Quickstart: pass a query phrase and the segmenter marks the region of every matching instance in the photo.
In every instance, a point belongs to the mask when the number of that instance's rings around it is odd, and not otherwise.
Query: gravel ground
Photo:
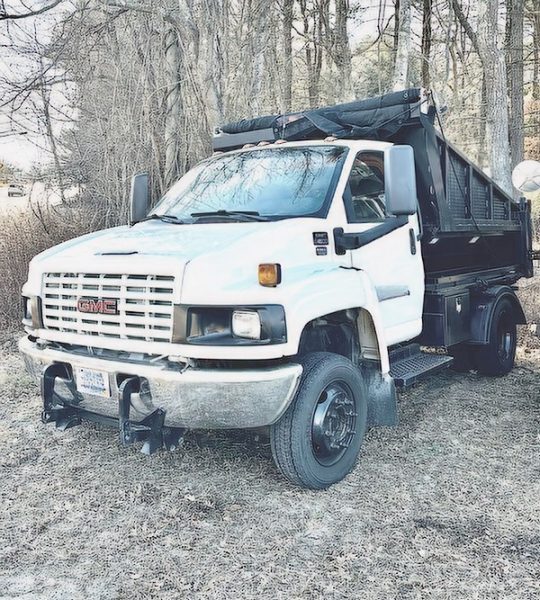
[[[39,422],[40,401],[37,387],[27,378],[11,337],[0,351],[0,599],[195,599],[392,598],[538,598],[540,594],[540,460],[539,417],[540,350],[536,342],[520,347],[516,369],[506,378],[495,379],[449,372],[431,378],[400,396],[400,426],[370,431],[357,469],[343,482],[324,492],[301,491],[286,483],[275,471],[267,441],[248,434],[192,434],[179,451],[146,457],[133,448],[120,448],[114,431],[89,424],[62,432]]]

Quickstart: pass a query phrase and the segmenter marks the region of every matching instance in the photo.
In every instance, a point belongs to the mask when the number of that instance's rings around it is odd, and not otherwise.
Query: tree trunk
[[[45,72],[42,57],[40,57],[40,69],[41,73],[39,79],[39,91],[43,106],[43,115],[48,139],[52,154],[55,167],[57,183],[59,190],[62,202],[65,202],[65,198],[62,171],[58,149],[56,142],[56,138],[53,130],[50,109],[50,89],[48,90],[45,83],[43,73]]]
[[[421,77],[423,87],[430,88],[430,58],[432,38],[432,27],[431,23],[432,13],[432,0],[423,0],[423,11],[422,34],[421,50],[422,58]]]
[[[299,4],[302,17],[303,27],[304,46],[307,74],[307,82],[308,102],[310,107],[317,107],[319,99],[319,72],[317,68],[317,49],[312,42],[311,38],[312,34],[310,26],[310,20],[311,16],[306,0],[299,0]]]
[[[178,178],[181,172],[180,159],[180,144],[182,103],[181,88],[182,54],[178,39],[178,32],[174,26],[167,24],[164,40],[165,48],[165,73],[167,83],[165,109],[165,163],[164,184],[166,188],[170,187]]]
[[[268,48],[270,32],[268,27],[269,21],[269,14],[272,9],[272,2],[267,3],[262,0],[253,0],[251,4],[251,14],[253,31],[252,36],[253,58],[252,80],[250,96],[252,113],[258,116],[262,110],[263,100],[262,94],[263,88],[263,83],[265,72],[265,54]]]
[[[334,61],[338,70],[340,85],[340,92],[339,94],[341,101],[348,101],[353,99],[352,81],[351,80],[352,70],[351,53],[347,28],[348,17],[350,8],[348,0],[336,0],[335,7],[336,14],[335,19],[334,46],[333,53],[334,57]]]
[[[392,57],[393,65],[394,69],[396,60],[398,44],[399,32],[399,18],[400,4],[400,0],[394,0],[394,25],[393,38]]]
[[[487,125],[486,129],[490,148],[489,152],[491,173],[494,180],[508,193],[512,193],[510,161],[510,151],[508,131],[507,91],[504,57],[498,43],[499,39],[498,24],[498,0],[478,0],[478,27],[477,38],[480,56],[485,76],[486,90],[486,107]]]
[[[483,169],[486,165],[486,126],[487,116],[486,112],[487,94],[485,78],[484,73],[482,76],[482,83],[480,107],[480,117],[479,132],[478,151],[477,162]]]
[[[523,52],[524,38],[523,34],[524,16],[524,0],[507,0],[506,33],[506,69],[509,97],[509,133],[512,167],[523,160],[524,142],[524,99],[523,92],[524,84],[523,61]]]
[[[399,25],[396,56],[393,79],[393,88],[395,91],[407,88],[409,81],[408,77],[410,56],[411,40],[411,0],[400,0],[399,5]]]
[[[540,63],[540,6],[538,6],[538,0],[532,0],[528,9],[527,12],[528,21],[532,24],[533,37],[532,41],[533,51],[533,66],[532,89],[533,100],[540,100],[540,81],[539,77]]]
[[[208,128],[212,131],[218,125],[223,123],[224,117],[224,64],[222,42],[222,20],[224,8],[221,0],[207,0],[206,9],[206,19],[209,25],[205,38],[204,63],[201,68],[204,81],[204,90],[206,99]]]
[[[282,112],[287,112],[291,110],[292,106],[292,79],[293,75],[292,46],[292,36],[293,16],[294,0],[284,0],[282,11],[283,16],[282,21],[283,64],[282,91]]]

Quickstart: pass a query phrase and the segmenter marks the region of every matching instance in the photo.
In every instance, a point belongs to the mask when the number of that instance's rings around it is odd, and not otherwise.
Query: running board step
[[[453,360],[451,356],[432,353],[422,352],[417,344],[411,344],[410,346],[396,350],[390,354],[390,375],[392,376],[397,387],[405,388],[410,386],[430,374],[448,367],[452,364]]]

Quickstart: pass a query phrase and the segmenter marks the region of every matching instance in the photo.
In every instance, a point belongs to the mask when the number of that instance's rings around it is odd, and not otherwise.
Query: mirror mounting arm
[[[345,233],[343,228],[334,228],[333,232],[336,254],[340,255],[344,255],[347,250],[353,250],[364,246],[386,235],[408,223],[408,217],[404,215],[393,217],[389,217],[382,223],[364,232],[352,233]]]

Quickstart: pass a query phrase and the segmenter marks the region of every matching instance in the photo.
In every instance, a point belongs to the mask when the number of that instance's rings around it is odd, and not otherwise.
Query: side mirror
[[[416,213],[417,209],[417,201],[416,180],[414,160],[414,153],[411,146],[403,145],[395,145],[384,151],[385,192],[386,208],[388,213],[396,216],[405,215],[412,215]]]
[[[148,173],[140,173],[133,176],[131,185],[130,202],[130,226],[140,221],[146,217],[148,212],[150,196],[149,189],[149,178]]]

